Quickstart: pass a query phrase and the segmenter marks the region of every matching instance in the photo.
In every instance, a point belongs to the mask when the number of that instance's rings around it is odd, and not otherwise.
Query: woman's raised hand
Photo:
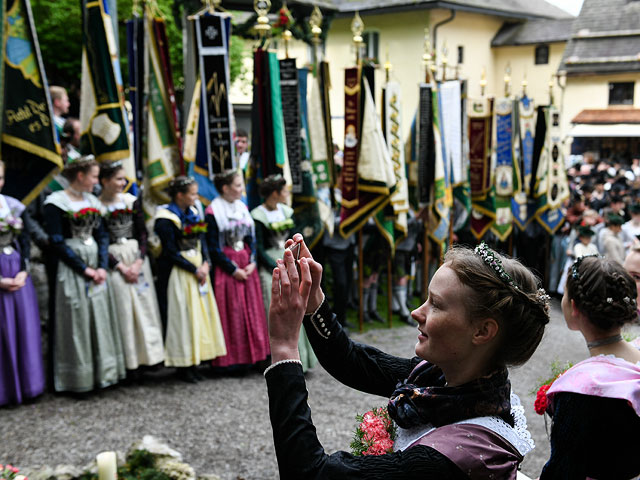
[[[277,267],[273,270],[272,283],[272,297],[269,312],[269,331],[272,359],[273,363],[286,359],[299,359],[298,342],[303,317],[306,311],[312,284],[312,278],[309,264],[313,261],[305,257],[300,259],[300,273],[299,275],[291,250],[285,250],[284,259],[277,261]]]
[[[303,237],[300,233],[296,233],[293,238],[286,241],[285,246],[287,252],[294,243],[300,243],[300,252],[299,256],[300,260],[306,258],[309,266],[312,283],[306,311],[304,312],[308,314],[315,312],[322,303],[324,299],[324,295],[321,288],[322,271],[323,271],[322,265],[314,260],[309,250],[304,241]]]

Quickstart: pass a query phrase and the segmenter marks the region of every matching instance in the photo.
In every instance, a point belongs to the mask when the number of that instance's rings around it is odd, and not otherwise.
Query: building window
[[[549,56],[549,45],[539,45],[535,47],[535,65],[544,65],[548,64]]]
[[[379,64],[379,32],[375,31],[367,31],[363,33],[364,51],[364,58]]]
[[[614,83],[609,83],[609,105],[634,105],[634,89],[635,85],[634,82],[618,82]]]
[[[457,63],[459,64],[463,64],[464,62],[464,46],[458,46],[458,54]]]

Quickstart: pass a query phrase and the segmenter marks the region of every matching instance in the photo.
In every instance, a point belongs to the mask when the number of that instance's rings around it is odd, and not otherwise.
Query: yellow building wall
[[[522,82],[526,75],[527,84],[527,95],[534,100],[534,105],[549,104],[549,82],[558,69],[567,42],[549,43],[549,62],[544,65],[535,65],[535,45],[512,46],[498,47],[493,48],[494,62],[491,91],[499,95],[504,93],[504,78],[507,65],[511,66],[511,89],[512,95],[521,95],[522,89]],[[558,98],[560,91],[554,78],[554,95]]]
[[[566,86],[562,100],[562,107],[563,105],[562,130],[564,135],[568,134],[571,128],[571,122],[583,109],[604,109],[609,108],[608,102],[609,98],[609,83],[614,82],[635,82],[634,99],[634,108],[640,108],[640,74],[636,73],[630,73],[628,74],[596,75],[584,76],[572,76],[566,78]],[[567,149],[572,141],[571,138],[566,138]],[[617,106],[620,108],[627,108],[624,106]]]

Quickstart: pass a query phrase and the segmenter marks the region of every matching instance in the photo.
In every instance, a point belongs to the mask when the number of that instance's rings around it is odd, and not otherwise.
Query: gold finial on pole
[[[389,55],[388,48],[387,49],[386,55],[387,59],[384,65],[386,81],[388,83],[390,80],[390,73],[392,69],[392,65],[389,59]]]
[[[318,6],[315,6],[312,12],[309,21],[310,26],[311,24],[312,41],[314,45],[314,52],[316,64],[319,60],[319,47],[321,43],[322,26],[323,16],[321,11]]]
[[[446,44],[446,39],[443,43],[442,52],[442,68],[443,66],[442,80],[443,82],[447,80],[447,74],[448,60],[447,56],[448,54],[448,50]]]
[[[483,66],[481,73],[480,87],[481,91],[481,96],[485,97],[485,92],[487,84],[486,74],[486,70]]]
[[[357,10],[351,23],[351,30],[353,34],[353,42],[355,46],[356,52],[356,64],[360,64],[360,59],[361,47],[363,43],[363,39],[362,34],[364,30],[364,24]]]
[[[424,29],[423,52],[422,59],[425,70],[425,82],[428,83],[430,82],[430,77],[432,58],[431,52],[430,31],[428,27]]]
[[[289,59],[289,43],[291,40],[293,35],[291,31],[290,31],[288,27],[290,16],[290,12],[287,5],[287,1],[284,1],[281,10],[281,16],[283,11],[287,18],[287,22],[284,26],[285,28],[282,34],[285,50],[285,58]]]
[[[254,0],[254,10],[258,15],[257,22],[254,27],[254,29],[258,34],[261,40],[265,39],[269,35],[271,28],[267,15],[271,7],[271,0]]]
[[[506,68],[505,66],[504,85],[505,93],[505,97],[509,97],[510,93],[511,75],[511,69],[510,64],[508,61]]]
[[[525,97],[526,95],[526,91],[528,84],[526,71],[525,69],[524,77],[521,84],[522,88],[522,96]]]

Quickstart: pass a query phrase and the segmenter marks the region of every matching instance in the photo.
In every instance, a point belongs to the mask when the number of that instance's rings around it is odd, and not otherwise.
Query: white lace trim
[[[498,434],[514,446],[523,457],[535,448],[535,444],[527,427],[526,417],[524,413],[524,409],[518,396],[512,390],[510,399],[511,407],[511,412],[514,419],[514,427],[512,427],[502,419],[494,416],[478,417],[457,422],[455,424],[473,424],[482,426]],[[402,451],[435,429],[432,425],[427,425],[408,429],[404,429],[399,426],[397,430],[398,434],[394,444],[394,451]]]

